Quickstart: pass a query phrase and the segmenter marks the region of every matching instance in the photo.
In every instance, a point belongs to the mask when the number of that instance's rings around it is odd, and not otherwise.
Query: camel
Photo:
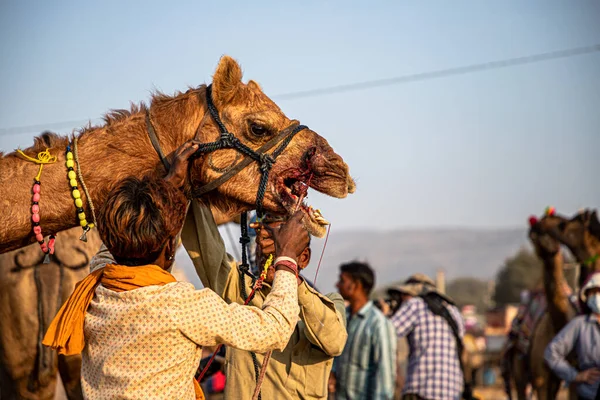
[[[552,229],[556,224],[564,221],[561,217],[554,215],[547,215],[531,227],[529,235],[536,253],[543,263],[543,280],[547,311],[535,328],[532,339],[529,357],[529,364],[531,368],[532,384],[537,393],[538,399],[555,399],[560,387],[560,381],[550,370],[545,363],[543,355],[548,344],[569,321],[576,316],[576,311],[571,305],[567,294],[564,289],[566,282],[564,275],[564,262],[561,250],[561,243],[545,232]],[[573,390],[570,396],[576,398],[576,394]]]
[[[562,292],[554,290],[554,295],[549,295],[548,289],[559,287],[558,282],[564,281],[562,269],[558,270],[557,265],[553,275],[548,275],[546,271],[552,271],[551,263],[547,262],[543,257],[548,257],[556,246],[548,237],[559,243],[566,245],[581,265],[581,272],[578,280],[580,288],[592,272],[600,271],[600,260],[597,255],[600,254],[600,223],[598,219],[597,212],[586,209],[568,219],[553,212],[548,214],[537,224],[538,236],[550,248],[544,251],[543,246],[534,244],[537,253],[544,262],[544,285],[547,297],[548,311],[538,322],[532,337],[529,361],[534,379],[534,387],[542,389],[547,381],[543,378],[548,372],[543,361],[543,353],[548,343],[555,335],[576,314],[572,307],[568,306],[568,300]],[[523,398],[527,382],[523,379],[518,379],[526,370],[522,360],[518,359],[513,352],[511,362],[519,399]],[[547,393],[555,393],[555,384],[553,383],[547,387]],[[575,390],[571,386],[570,398],[576,398]],[[536,379],[540,380],[538,385]]]
[[[82,190],[81,197],[86,216],[91,219],[90,202],[99,207],[112,187],[127,176],[166,173],[158,153],[149,138],[149,128],[155,130],[160,150],[172,161],[173,153],[181,144],[194,138],[204,143],[214,142],[222,136],[217,123],[208,111],[208,93],[225,127],[243,144],[255,151],[298,123],[286,117],[276,104],[265,95],[259,85],[251,79],[246,85],[242,81],[242,70],[238,63],[228,55],[220,59],[210,87],[205,85],[169,96],[159,93],[154,94],[149,105],[132,106],[129,111],[117,110],[106,114],[104,125],[85,128],[78,135],[78,166],[89,191],[89,198]],[[278,147],[289,143],[268,170],[267,157],[261,156],[259,162],[251,162],[213,190],[201,196],[201,200],[229,218],[256,207],[260,181],[265,169],[269,173],[262,204],[264,211],[276,214],[290,214],[300,207],[305,213],[304,222],[311,233],[322,237],[326,229],[316,221],[308,206],[300,202],[309,187],[332,197],[343,198],[356,189],[343,158],[335,153],[326,140],[310,129],[304,128],[279,140]],[[24,160],[15,152],[0,157],[0,191],[3,195],[0,211],[0,254],[35,242],[31,221],[31,181],[38,172],[38,165]],[[32,158],[47,148],[58,159],[56,163],[44,166],[41,177],[40,224],[43,234],[48,235],[79,225],[65,167],[66,147],[73,142],[69,138],[50,133],[45,133],[35,139],[34,145],[23,152]],[[183,188],[188,193],[214,181],[245,161],[236,149],[225,148],[201,155],[190,164],[190,177]]]
[[[58,370],[69,399],[81,399],[80,371],[81,361],[80,356],[57,356],[56,351],[41,345],[39,333],[44,334],[56,312],[71,293],[75,284],[89,273],[88,262],[102,244],[96,230],[89,232],[87,244],[79,240],[80,229],[72,229],[58,233],[55,253],[49,265],[42,263],[44,255],[37,244],[0,255],[0,399],[54,399],[56,388]]]
[[[581,271],[579,277],[579,287],[582,287],[590,274],[594,272],[600,271],[600,223],[596,210],[585,209],[577,214],[569,220],[564,220],[549,230],[549,234],[569,248],[569,249],[581,266]]]
[[[564,289],[566,282],[563,269],[564,265],[563,256],[561,252],[561,243],[550,235],[547,232],[566,220],[554,214],[548,214],[538,221],[534,218],[530,219],[529,237],[536,253],[543,263],[543,285],[546,298],[546,311],[536,323],[530,342],[529,353],[524,358],[515,347],[510,355],[511,374],[514,378],[517,394],[519,400],[526,399],[526,387],[530,382],[539,400],[550,399],[555,399],[560,387],[560,381],[545,364],[544,357],[544,352],[547,346],[557,333],[577,314],[571,305]],[[576,393],[572,390],[570,396],[576,399]]]

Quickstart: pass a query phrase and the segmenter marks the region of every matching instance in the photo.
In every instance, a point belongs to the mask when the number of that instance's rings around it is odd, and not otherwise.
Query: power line
[[[434,79],[451,76],[460,75],[487,70],[503,68],[534,63],[556,59],[571,57],[600,51],[600,44],[590,46],[575,48],[565,50],[550,52],[527,56],[459,67],[402,76],[398,77],[381,79],[334,86],[324,88],[301,91],[282,94],[276,97],[280,99],[285,100],[326,95],[392,85]]]
[[[394,85],[428,80],[477,72],[523,65],[593,53],[600,52],[600,44],[544,53],[471,65],[388,78],[353,83],[308,90],[285,93],[273,96],[274,99],[287,100],[310,97],[314,97]],[[8,128],[0,128],[0,136],[37,132],[50,129],[57,129],[75,126],[81,126],[87,124],[90,120],[77,120]]]
[[[17,134],[22,134],[35,132],[39,132],[47,130],[75,127],[80,127],[87,124],[91,121],[89,120],[78,120],[66,121],[51,123],[33,125],[25,126],[21,126],[9,128],[0,128],[0,135]]]

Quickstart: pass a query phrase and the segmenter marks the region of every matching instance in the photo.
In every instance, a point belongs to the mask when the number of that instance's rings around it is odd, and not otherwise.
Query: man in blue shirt
[[[334,373],[336,381],[336,399],[345,400],[392,400],[394,392],[396,371],[396,339],[393,325],[384,315],[369,299],[369,295],[374,285],[375,280],[374,273],[368,264],[359,262],[351,262],[340,266],[341,272],[337,287],[344,300],[348,301],[349,305],[347,309],[347,325],[348,339],[342,354],[334,360]]]
[[[590,313],[575,318],[563,328],[547,347],[545,353],[545,361],[558,377],[569,383],[577,383],[577,392],[580,400],[594,400],[600,398],[600,272],[595,272],[581,290],[581,300],[588,306]],[[577,356],[579,371],[574,368],[566,359],[567,355],[575,348]]]

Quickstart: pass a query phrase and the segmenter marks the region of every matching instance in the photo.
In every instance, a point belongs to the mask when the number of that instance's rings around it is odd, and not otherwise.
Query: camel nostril
[[[356,184],[354,180],[348,175],[347,187],[348,193],[354,193],[356,189]]]

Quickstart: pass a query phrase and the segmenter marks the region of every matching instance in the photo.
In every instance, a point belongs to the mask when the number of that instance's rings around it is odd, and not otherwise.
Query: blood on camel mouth
[[[283,206],[284,206],[290,215],[300,209],[306,214],[311,222],[320,225],[329,225],[329,222],[323,218],[319,210],[314,208],[306,202],[306,199],[312,178],[312,174],[304,173],[306,174],[298,174],[295,176],[289,176],[283,179],[281,183],[279,192]]]

